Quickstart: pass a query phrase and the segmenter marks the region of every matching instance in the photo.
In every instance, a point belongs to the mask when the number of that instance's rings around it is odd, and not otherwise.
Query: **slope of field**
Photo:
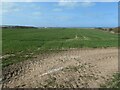
[[[9,65],[16,62],[21,61],[30,57],[31,57],[32,54],[37,51],[48,50],[61,50],[72,48],[90,48],[107,47],[116,47],[118,44],[118,38],[117,34],[113,34],[111,33],[98,30],[94,29],[85,29],[67,28],[55,28],[37,29],[22,29],[12,28],[14,29],[7,28],[9,29],[4,29],[2,30],[3,42],[3,47],[2,45],[3,53],[3,66]]]

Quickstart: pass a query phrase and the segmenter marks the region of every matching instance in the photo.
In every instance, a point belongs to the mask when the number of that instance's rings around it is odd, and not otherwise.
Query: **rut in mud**
[[[15,65],[11,65],[11,66],[4,68],[3,73],[4,78],[3,87],[8,87],[13,88],[17,87],[22,88],[20,87],[29,88],[35,88],[39,87],[43,88],[50,87],[62,88],[60,87],[69,88],[77,88],[77,87],[81,88],[85,87],[86,88],[90,88],[92,87],[99,88],[101,84],[102,84],[114,73],[118,71],[118,49],[116,48],[111,48],[103,49],[105,48],[101,49],[73,49],[56,53],[49,54],[43,55],[37,55],[37,58],[35,58],[32,60],[28,61],[28,60]]]

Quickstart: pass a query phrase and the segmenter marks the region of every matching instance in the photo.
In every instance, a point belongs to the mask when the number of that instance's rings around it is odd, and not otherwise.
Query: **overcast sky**
[[[6,2],[3,3],[2,11],[2,15],[3,25],[30,25],[34,26],[51,27],[90,27],[114,27],[118,26],[118,3],[116,2],[95,2],[97,3],[91,2],[33,2],[13,2],[10,3]]]

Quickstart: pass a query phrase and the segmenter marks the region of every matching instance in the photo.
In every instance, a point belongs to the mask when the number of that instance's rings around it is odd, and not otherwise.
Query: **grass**
[[[106,88],[116,88],[120,89],[120,73],[117,73],[112,76],[114,77],[105,83],[107,84],[101,85],[101,87]]]
[[[34,29],[31,28],[27,29],[18,29],[16,28],[12,29],[8,28],[10,29],[3,29],[2,32],[2,53],[3,55],[10,54],[15,54],[15,56],[11,56],[11,57],[4,60],[3,58],[3,66],[7,66],[11,64],[25,60],[32,56],[25,57],[21,57],[23,56],[30,53],[45,51],[52,49],[52,50],[56,50],[74,48],[93,48],[110,47],[117,47],[118,45],[118,35],[107,32],[102,31],[94,29],[86,29],[68,28],[58,28]]]

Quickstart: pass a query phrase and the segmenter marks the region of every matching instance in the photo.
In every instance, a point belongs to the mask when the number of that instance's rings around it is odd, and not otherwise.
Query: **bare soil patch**
[[[40,55],[37,55],[33,60],[29,60],[12,65],[3,69],[3,87],[16,88],[14,87],[25,88],[39,88],[37,87],[45,88],[52,87],[61,88],[79,88],[99,88],[101,84],[102,84],[108,79],[116,72],[118,71],[118,49],[116,48],[105,48],[107,49],[102,48],[100,49],[73,49],[56,53]]]

